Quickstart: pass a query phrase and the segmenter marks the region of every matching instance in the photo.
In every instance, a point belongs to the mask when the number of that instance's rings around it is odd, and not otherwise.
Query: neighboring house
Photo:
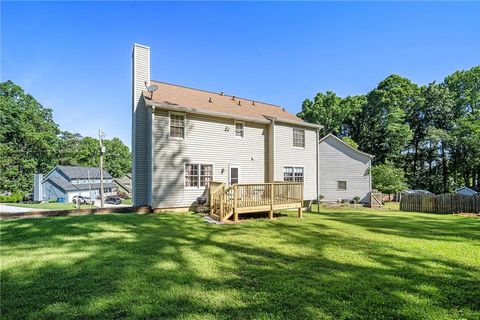
[[[132,150],[133,158],[133,205],[148,205],[155,209],[188,208],[202,195],[206,196],[208,192],[206,187],[209,181],[223,182],[229,185],[237,183],[264,183],[278,181],[289,181],[304,182],[304,200],[316,199],[318,192],[317,186],[318,174],[317,157],[319,125],[309,124],[279,106],[225,94],[221,92],[211,92],[150,80],[150,48],[140,45],[134,45],[133,52]],[[151,90],[157,89],[153,92],[147,92],[146,85]]]
[[[98,167],[63,166],[57,166],[47,174],[43,180],[43,188],[44,200],[55,200],[63,198],[65,202],[72,202],[72,197],[80,195],[94,199],[100,195],[100,171]],[[116,194],[116,186],[112,181],[112,176],[104,170],[103,172],[104,180],[104,195],[107,196]]]
[[[465,195],[472,195],[472,196],[477,194],[478,193],[474,190],[465,186],[460,188],[459,188],[455,190],[455,193]]]
[[[120,178],[114,178],[113,181],[117,187],[117,191],[125,194],[130,197],[132,196],[132,181],[131,174],[126,174],[126,175]]]
[[[369,203],[369,194],[371,190],[371,180],[370,171],[372,155],[360,151],[352,147],[340,139],[331,134],[329,134],[320,140],[319,149],[320,179],[320,194],[325,202],[336,202],[344,199],[351,200],[356,196],[360,197],[360,202]]]

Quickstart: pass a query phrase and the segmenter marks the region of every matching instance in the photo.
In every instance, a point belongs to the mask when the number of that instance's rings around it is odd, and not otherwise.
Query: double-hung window
[[[303,182],[304,180],[304,168],[302,167],[295,167],[287,166],[285,167],[284,168],[284,181],[291,182]]]
[[[213,179],[213,164],[196,164],[186,163],[185,166],[185,187],[194,188],[204,187],[208,186]]]
[[[235,122],[235,137],[240,138],[244,138],[244,123],[240,122]]]
[[[298,148],[305,148],[305,131],[300,129],[293,128],[293,147]]]
[[[183,114],[171,113],[170,116],[170,138],[180,139],[184,139],[185,137],[185,115]]]
[[[337,181],[337,188],[339,191],[343,191],[347,190],[347,182],[345,181]]]

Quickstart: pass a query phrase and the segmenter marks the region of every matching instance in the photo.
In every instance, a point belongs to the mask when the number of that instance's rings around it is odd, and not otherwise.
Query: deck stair
[[[233,217],[233,221],[237,221],[239,214],[243,214],[259,212],[268,212],[269,218],[273,218],[273,211],[277,210],[294,208],[298,209],[298,216],[302,218],[303,192],[303,183],[285,182],[244,184],[236,184],[229,186],[220,182],[210,182],[209,196],[210,212],[211,217],[220,221],[225,221]]]

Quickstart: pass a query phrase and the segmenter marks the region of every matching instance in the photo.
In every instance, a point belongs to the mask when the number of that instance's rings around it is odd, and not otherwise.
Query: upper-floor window
[[[304,148],[305,146],[305,131],[303,130],[294,128],[293,131],[293,147]]]
[[[304,168],[302,167],[284,167],[284,181],[297,182],[303,182],[304,180]]]
[[[184,175],[185,183],[185,187],[203,187],[208,186],[213,179],[213,164],[196,164],[186,163],[185,166],[185,177]]]
[[[170,116],[170,138],[174,138],[183,139],[185,138],[185,115],[183,114],[171,113]]]
[[[244,123],[240,122],[235,122],[235,137],[244,138]]]
[[[347,182],[345,181],[337,181],[337,189],[341,191],[343,191],[347,190]]]

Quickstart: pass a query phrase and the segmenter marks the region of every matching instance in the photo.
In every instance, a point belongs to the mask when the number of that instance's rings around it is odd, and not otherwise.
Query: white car
[[[77,202],[77,201],[81,204],[91,204],[93,205],[95,201],[90,199],[90,197],[80,196],[74,196],[72,199],[72,201],[75,205]]]

